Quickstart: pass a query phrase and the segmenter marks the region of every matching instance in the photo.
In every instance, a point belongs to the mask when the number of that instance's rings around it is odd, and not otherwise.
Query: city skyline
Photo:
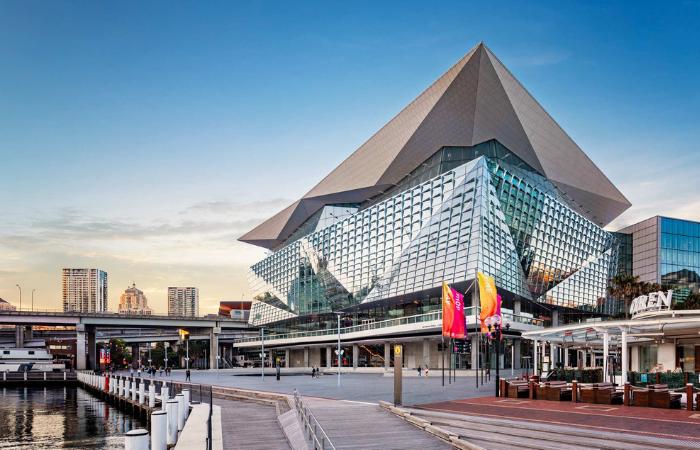
[[[5,168],[0,184],[5,223],[0,232],[0,296],[18,307],[17,283],[23,287],[23,307],[29,305],[29,292],[37,288],[36,308],[60,308],[61,267],[99,267],[109,273],[111,286],[126,286],[136,279],[155,311],[167,311],[167,286],[199,286],[201,314],[215,312],[221,299],[250,298],[246,270],[265,253],[235,239],[290,203],[320,181],[316,175],[334,167],[401,106],[473,45],[484,40],[633,204],[631,209],[607,228],[613,230],[657,214],[700,220],[700,202],[693,196],[700,184],[693,172],[700,159],[695,143],[700,137],[692,122],[698,114],[699,94],[691,85],[698,76],[700,63],[692,48],[699,32],[689,29],[700,8],[696,2],[685,2],[674,8],[642,7],[633,14],[617,5],[564,7],[552,12],[542,4],[529,7],[541,21],[521,19],[504,7],[484,8],[480,15],[455,6],[451,17],[421,8],[402,11],[396,24],[343,9],[345,21],[315,25],[304,5],[272,13],[255,9],[201,10],[190,20],[186,11],[164,14],[168,27],[147,31],[145,21],[119,25],[107,14],[80,6],[81,26],[71,27],[71,7],[33,11],[23,4],[3,5],[0,52],[9,69],[0,75],[0,91],[10,100],[0,107],[0,146]],[[269,20],[273,34],[265,37],[243,19]],[[205,41],[210,49],[199,55],[188,53],[188,40]],[[26,32],[50,16],[41,34]],[[110,11],[117,16],[130,12],[124,5]],[[282,69],[261,72],[272,60]],[[621,25],[614,19],[623,12],[630,20]],[[62,60],[73,61],[71,68],[63,67]]]

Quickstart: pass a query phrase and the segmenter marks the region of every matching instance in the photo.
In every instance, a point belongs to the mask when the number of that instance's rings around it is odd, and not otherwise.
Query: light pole
[[[337,386],[340,387],[341,360],[342,355],[341,352],[340,326],[341,314],[336,312],[337,316],[337,362],[338,366],[337,377]]]
[[[496,397],[499,397],[499,387],[500,374],[499,370],[500,366],[500,344],[502,333],[502,328],[501,317],[496,315],[486,320],[489,332],[489,336],[493,339],[495,348],[496,357],[495,366],[496,364],[495,393]],[[506,324],[504,329],[508,330],[510,328],[510,324]]]
[[[33,312],[34,309],[33,305],[34,303],[34,294],[37,289],[32,289],[32,297],[31,308]]]
[[[219,378],[219,372],[220,360],[221,356],[217,354],[216,356],[217,366],[217,381]]]
[[[22,295],[21,286],[18,284],[16,284],[17,289],[18,287],[19,293],[19,308],[21,312],[22,306]]]
[[[261,380],[264,381],[265,358],[264,337],[264,327],[261,327],[261,355],[260,353],[261,359]]]

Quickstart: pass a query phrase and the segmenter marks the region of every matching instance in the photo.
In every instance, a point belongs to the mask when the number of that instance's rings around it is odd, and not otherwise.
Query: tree
[[[621,274],[612,278],[608,291],[613,298],[624,301],[625,317],[629,318],[629,308],[631,301],[641,293],[643,283],[639,283],[639,277],[631,275]]]
[[[673,304],[673,309],[680,310],[685,310],[700,309],[700,294],[694,293],[690,293],[683,302],[679,303],[677,302]]]

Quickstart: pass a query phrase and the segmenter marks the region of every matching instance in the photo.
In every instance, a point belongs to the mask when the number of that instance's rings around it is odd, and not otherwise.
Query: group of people
[[[153,366],[143,368],[143,373],[153,377],[155,377],[157,373],[158,375],[163,376],[164,371],[166,376],[170,376],[171,372],[171,368],[168,367],[164,368],[161,366],[158,368]],[[140,378],[142,374],[142,369],[140,366],[136,371],[136,375]],[[132,378],[134,375],[134,370],[132,366],[129,370],[129,374]]]
[[[320,373],[320,368],[316,367],[312,367],[312,375],[311,373],[312,378],[319,378],[321,374]]]
[[[429,368],[430,367],[426,366],[424,370],[420,365],[417,368],[419,378],[421,375],[422,377],[423,369],[425,373],[425,375],[427,378],[429,374]]]

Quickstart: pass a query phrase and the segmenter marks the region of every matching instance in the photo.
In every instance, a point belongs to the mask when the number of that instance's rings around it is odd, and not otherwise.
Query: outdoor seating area
[[[665,384],[651,384],[644,387],[633,387],[628,383],[623,388],[611,383],[579,383],[575,380],[570,383],[563,381],[541,381],[535,376],[528,379],[501,379],[501,397],[514,398],[526,398],[535,400],[560,401],[609,405],[624,405],[638,407],[674,409],[680,409],[682,405],[681,401],[683,397],[682,393],[672,390]],[[686,409],[693,410],[700,403],[700,394],[690,383],[684,390],[685,398],[690,400],[690,405],[686,404]]]

